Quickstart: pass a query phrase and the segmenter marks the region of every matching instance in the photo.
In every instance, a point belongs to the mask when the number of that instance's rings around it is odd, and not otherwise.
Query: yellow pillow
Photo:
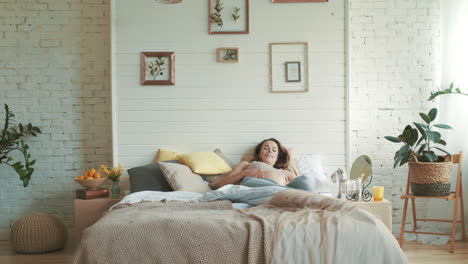
[[[208,175],[212,175],[226,173],[232,170],[227,163],[221,158],[213,152],[193,152],[191,153],[177,155],[180,163],[185,165],[191,168],[194,173]]]
[[[181,154],[167,149],[160,148],[158,152],[158,154],[156,158],[153,162],[155,163],[157,162],[161,162],[171,160],[179,160],[176,156]]]

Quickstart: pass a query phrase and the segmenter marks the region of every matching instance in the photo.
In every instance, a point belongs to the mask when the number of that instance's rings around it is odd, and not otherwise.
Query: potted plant
[[[20,180],[23,181],[23,186],[27,187],[34,171],[33,165],[35,164],[35,160],[31,160],[31,156],[29,152],[29,147],[23,140],[24,137],[28,135],[37,136],[41,131],[39,128],[34,126],[30,123],[26,125],[19,124],[17,125],[10,123],[14,121],[14,114],[10,112],[8,105],[5,103],[5,123],[2,131],[0,129],[0,164],[4,164],[8,165],[16,171],[20,177]],[[18,152],[23,155],[24,161],[17,161],[10,155],[14,151]]]
[[[420,113],[421,117],[425,123],[414,122],[415,129],[410,125],[406,126],[399,137],[385,136],[386,139],[395,143],[403,143],[403,146],[395,153],[394,160],[394,168],[409,163],[409,173],[411,184],[411,188],[414,195],[421,196],[444,196],[449,194],[453,165],[450,159],[450,153],[436,145],[446,145],[439,132],[434,130],[434,128],[447,129],[453,129],[449,126],[444,124],[431,124],[437,118],[437,108],[432,108],[428,114]],[[436,154],[434,150],[438,150],[447,154],[446,156],[441,156]]]

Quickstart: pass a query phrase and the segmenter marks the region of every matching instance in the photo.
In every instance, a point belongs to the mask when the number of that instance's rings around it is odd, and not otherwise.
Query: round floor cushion
[[[25,216],[17,220],[11,229],[10,234],[10,243],[17,253],[46,253],[64,248],[67,238],[67,230],[64,224],[61,220],[54,216],[43,213],[33,213],[33,214]]]

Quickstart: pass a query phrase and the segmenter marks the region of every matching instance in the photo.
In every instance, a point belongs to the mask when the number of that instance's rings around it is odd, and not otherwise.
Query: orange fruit
[[[79,180],[84,180],[86,178],[84,176],[80,176],[76,178]]]
[[[89,171],[85,171],[84,174],[85,179],[86,178],[89,177]]]
[[[89,177],[93,177],[96,172],[97,171],[93,168],[89,170]]]
[[[93,177],[95,178],[93,179],[100,179],[101,178],[101,174],[98,172],[96,172]]]
[[[93,180],[95,178],[91,177],[87,177],[84,179],[89,180]]]

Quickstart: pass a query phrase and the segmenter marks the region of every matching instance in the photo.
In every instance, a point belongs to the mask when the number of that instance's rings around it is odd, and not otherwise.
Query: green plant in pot
[[[437,108],[432,108],[428,114],[420,113],[421,117],[425,123],[414,122],[414,127],[407,125],[399,137],[385,136],[386,139],[395,143],[403,143],[403,146],[395,153],[394,160],[394,168],[409,163],[409,173],[411,181],[411,188],[414,195],[421,196],[444,196],[449,194],[453,165],[450,159],[450,153],[439,147],[439,145],[446,145],[439,132],[434,130],[435,128],[444,129],[453,129],[449,126],[444,124],[431,124],[437,118]],[[437,155],[435,149],[448,155],[444,156]]]
[[[28,135],[37,136],[41,131],[39,128],[34,126],[30,123],[26,125],[20,124],[16,125],[12,123],[15,117],[13,113],[9,109],[8,105],[5,104],[5,121],[3,130],[0,130],[0,164],[4,164],[8,165],[16,171],[20,177],[24,187],[27,187],[34,171],[33,165],[35,164],[35,160],[31,160],[31,156],[29,152],[29,146],[22,139]],[[14,152],[19,152],[23,157],[23,161],[17,161],[10,155]]]

